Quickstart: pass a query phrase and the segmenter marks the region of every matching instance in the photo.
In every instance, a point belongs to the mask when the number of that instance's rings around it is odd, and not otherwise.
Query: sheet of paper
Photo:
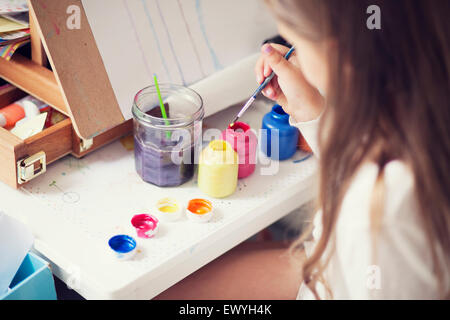
[[[19,30],[26,28],[23,24],[15,22],[5,18],[1,17],[0,18],[0,33],[7,32],[9,32]]]
[[[0,0],[0,14],[9,13],[23,12],[27,12],[28,11],[28,7],[27,0]]]
[[[2,17],[17,23],[21,24],[25,27],[29,27],[29,13],[27,12],[18,12],[20,13],[16,13],[6,14],[2,15]]]
[[[233,65],[215,73],[212,75],[190,86],[194,90],[199,93],[202,98],[205,108],[205,116],[209,116],[241,101],[249,98],[257,86],[254,74],[254,67],[259,54],[254,54],[241,60]]]
[[[249,76],[236,64],[259,51],[261,44],[264,40],[277,34],[275,22],[262,1],[256,0],[173,0],[169,1],[153,0],[83,0],[83,5],[113,88],[125,118],[131,118],[132,101],[137,91],[153,83],[153,74],[157,74],[159,81],[187,85],[192,85],[230,67],[234,70],[234,77],[229,72],[223,80],[230,83],[217,82],[213,85],[204,83],[198,86],[207,89],[201,93],[205,101],[205,110],[208,115],[247,98],[256,87],[252,69]],[[251,89],[243,96],[237,93],[245,87]],[[218,95],[211,95],[208,88],[212,89]],[[227,89],[225,93],[220,92],[222,87]]]
[[[41,114],[30,119],[21,119],[19,124],[18,122],[15,127],[10,131],[15,135],[23,140],[24,140],[42,131],[44,127],[47,116],[47,112]]]
[[[30,29],[23,29],[25,30],[20,30],[16,31],[1,33],[0,36],[0,46],[3,46],[12,43],[30,38]]]
[[[0,57],[7,60],[8,61],[10,60],[18,48],[30,42],[30,39],[25,39],[27,40],[24,40],[16,42],[6,45],[0,47]]]
[[[28,228],[17,220],[10,217],[0,211],[0,256],[1,260],[0,267],[0,295],[5,293],[19,268],[23,260],[33,244],[34,240],[32,234]]]

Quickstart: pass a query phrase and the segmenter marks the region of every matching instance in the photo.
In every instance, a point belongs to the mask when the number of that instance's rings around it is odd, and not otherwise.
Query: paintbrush
[[[154,74],[154,82],[157,92],[158,98],[160,105],[160,109],[161,113],[166,125],[170,125],[170,123],[168,120],[167,114],[165,108],[161,94],[156,74]],[[171,132],[169,131],[166,132],[166,137],[169,139],[171,136]]]
[[[230,124],[231,128],[234,124],[245,112],[255,100],[257,96],[267,85],[273,78],[276,74],[272,71],[270,75],[263,81],[255,91],[248,101],[245,104],[238,114],[233,120]],[[286,54],[285,53],[284,59],[289,59],[289,58],[295,49],[293,45]]]

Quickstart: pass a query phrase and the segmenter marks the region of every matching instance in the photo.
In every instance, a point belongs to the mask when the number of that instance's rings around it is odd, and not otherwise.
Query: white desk
[[[204,224],[195,224],[184,218],[180,221],[162,224],[156,238],[144,240],[137,237],[130,221],[134,213],[152,213],[152,206],[156,200],[168,196],[175,197],[184,204],[190,199],[197,197],[205,197],[196,185],[195,179],[177,188],[159,188],[143,182],[135,172],[133,152],[125,149],[122,142],[117,141],[79,160],[69,156],[48,167],[48,171],[20,190],[14,190],[0,183],[0,209],[26,223],[32,230],[35,236],[35,250],[50,262],[55,275],[70,285],[75,286],[76,291],[87,299],[150,299],[225,252],[313,198],[317,164],[314,156],[302,162],[293,162],[305,157],[304,153],[299,152],[291,159],[279,163],[279,172],[273,176],[260,175],[261,164],[257,165],[255,173],[246,179],[240,180],[237,191],[230,197],[223,199],[211,199],[217,213],[211,222]],[[110,253],[107,241],[113,234],[130,233],[138,242],[138,252],[132,261],[116,262]],[[271,109],[264,101],[259,101],[243,118],[254,128],[260,128],[262,115]],[[206,126],[221,128],[232,118],[236,111],[234,106],[205,120]]]

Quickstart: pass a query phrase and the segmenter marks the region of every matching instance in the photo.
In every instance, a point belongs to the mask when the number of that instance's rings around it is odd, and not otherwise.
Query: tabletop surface
[[[313,186],[316,181],[317,160],[300,151],[291,159],[280,162],[271,162],[260,154],[255,173],[247,178],[239,180],[237,190],[232,196],[222,199],[207,198],[197,187],[196,178],[177,188],[160,188],[143,182],[135,171],[131,139],[123,138],[81,159],[68,156],[49,166],[46,173],[38,177],[19,191],[0,183],[0,209],[28,225],[35,236],[35,250],[52,263],[52,272],[86,298],[106,299],[113,298],[150,299],[175,283],[309,200],[314,196]],[[140,213],[152,213],[155,201],[168,196],[176,198],[181,204],[186,204],[190,199],[202,197],[211,200],[215,209],[215,214],[210,222],[203,224],[194,223],[184,217],[177,222],[161,223],[157,237],[150,239],[138,239],[130,221],[133,215]],[[116,261],[111,253],[107,243],[109,238],[117,234],[129,234],[138,241],[136,257],[129,261]],[[271,109],[266,101],[257,101],[242,119],[256,129],[261,127],[262,116]],[[232,119],[239,106],[235,106],[210,117],[204,121],[205,128],[223,128],[224,119]],[[275,169],[276,174],[264,175],[264,171],[270,172]]]

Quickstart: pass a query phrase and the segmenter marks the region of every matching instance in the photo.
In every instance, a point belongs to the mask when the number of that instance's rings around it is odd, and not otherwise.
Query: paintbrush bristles
[[[230,121],[229,127],[233,127],[235,123],[236,123],[239,118],[237,115],[232,121],[231,123]]]

